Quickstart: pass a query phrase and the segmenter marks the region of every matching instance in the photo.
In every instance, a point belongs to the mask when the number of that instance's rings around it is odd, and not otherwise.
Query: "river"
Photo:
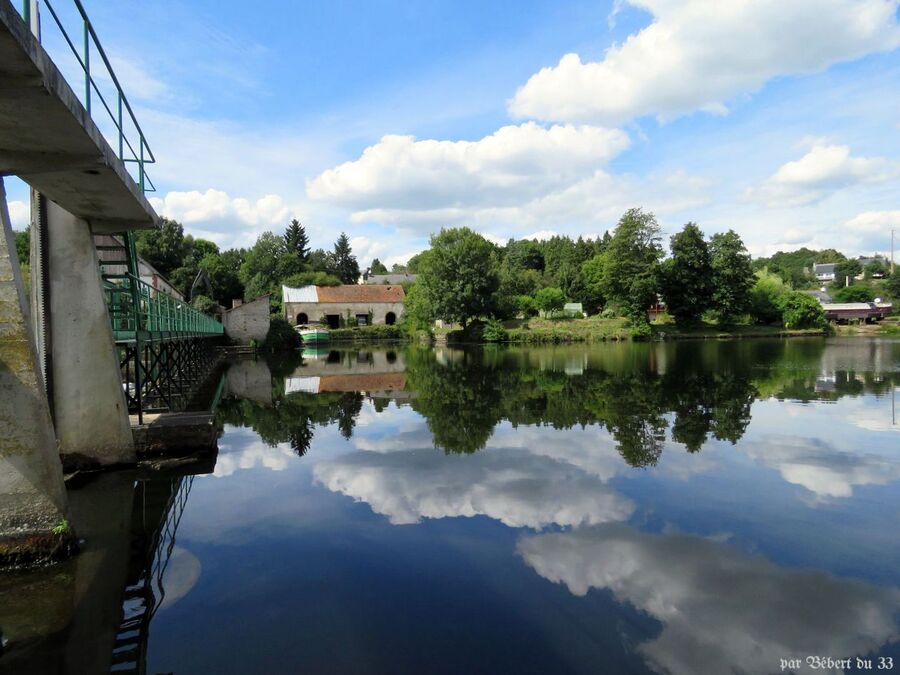
[[[0,575],[0,672],[297,673],[669,673],[673,675],[857,671],[859,663],[900,668],[900,434],[895,401],[900,384],[900,340],[811,339],[461,349],[406,346],[321,350],[294,359],[236,361],[230,365],[217,415],[222,425],[218,455],[162,471],[143,469],[77,477],[68,484],[74,524],[84,541],[81,555],[55,567]],[[851,668],[814,668],[817,659],[853,659]]]

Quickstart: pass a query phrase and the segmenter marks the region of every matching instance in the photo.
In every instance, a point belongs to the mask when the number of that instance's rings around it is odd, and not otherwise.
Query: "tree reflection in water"
[[[405,365],[404,389],[373,397],[364,387],[373,359],[359,359],[359,352],[333,350],[318,372],[340,367],[342,373],[358,372],[352,391],[286,392],[283,376],[297,363],[273,367],[273,406],[226,398],[219,412],[222,423],[252,427],[270,446],[286,442],[301,456],[308,450],[317,425],[337,424],[343,437],[350,439],[367,393],[377,413],[391,401],[411,408],[424,417],[436,447],[450,453],[474,453],[485,447],[499,423],[506,421],[513,425],[546,425],[559,430],[598,424],[608,430],[625,462],[639,468],[657,464],[667,437],[695,453],[710,439],[738,443],[751,423],[751,405],[759,399],[830,400],[867,393],[885,394],[900,381],[898,373],[855,372],[853,358],[831,364],[825,339],[787,341],[759,340],[724,342],[601,345],[534,348],[494,347],[457,349],[406,347],[390,361],[393,372]],[[888,363],[898,346],[885,343]],[[871,354],[867,352],[858,361],[870,368]]]

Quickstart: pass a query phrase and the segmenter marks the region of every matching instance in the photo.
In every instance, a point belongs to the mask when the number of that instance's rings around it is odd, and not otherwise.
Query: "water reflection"
[[[573,595],[583,596],[591,589],[604,589],[662,623],[660,634],[637,647],[655,671],[677,675],[737,672],[762,675],[779,671],[780,659],[827,653],[846,657],[873,652],[897,637],[896,613],[900,610],[900,589],[887,589],[821,572],[783,568],[757,555],[748,555],[726,544],[684,534],[649,534],[619,525],[521,538],[517,549],[527,564],[545,579],[565,585]],[[801,671],[812,671],[805,663]]]

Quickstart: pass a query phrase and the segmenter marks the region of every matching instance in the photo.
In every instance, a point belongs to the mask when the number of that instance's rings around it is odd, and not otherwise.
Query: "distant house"
[[[393,325],[402,317],[405,295],[403,287],[399,285],[361,285],[355,284],[336,286],[307,286],[300,288],[282,287],[285,317],[292,324],[299,325],[320,323],[333,327],[379,324]]]
[[[835,278],[835,273],[836,263],[814,263],[813,268],[813,273],[818,281],[833,281]]]
[[[823,303],[822,307],[824,311],[826,319],[830,321],[836,321],[863,320],[867,322],[878,321],[891,314],[892,308],[891,303],[873,302],[871,303]]]
[[[563,308],[563,314],[566,316],[580,318],[584,315],[583,307],[582,303],[576,303],[566,303]]]
[[[359,280],[358,284],[381,285],[392,285],[406,283],[414,283],[417,279],[417,274],[404,273],[390,274],[371,274],[369,269],[364,271]]]

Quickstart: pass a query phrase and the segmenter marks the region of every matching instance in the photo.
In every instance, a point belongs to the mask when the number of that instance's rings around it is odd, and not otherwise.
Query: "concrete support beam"
[[[0,240],[0,562],[19,562],[54,554],[62,541],[51,532],[66,517],[67,507],[63,476],[47,400],[39,373],[26,296],[17,257],[2,178],[0,178],[0,218],[2,229]]]
[[[136,462],[136,458],[126,401],[122,387],[117,354],[105,300],[97,257],[89,224],[68,212],[50,200],[45,198],[47,233],[46,251],[49,274],[49,305],[40,321],[49,321],[48,340],[52,407],[59,448],[64,464],[68,466],[111,465]]]

